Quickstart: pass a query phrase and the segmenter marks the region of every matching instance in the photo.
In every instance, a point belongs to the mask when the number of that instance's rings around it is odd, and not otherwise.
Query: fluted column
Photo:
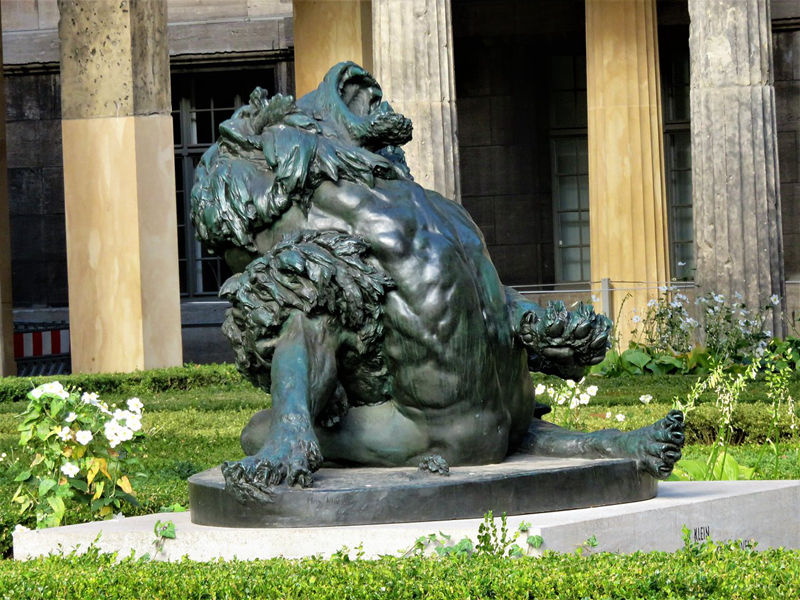
[[[395,109],[412,119],[414,128],[413,140],[405,146],[406,158],[415,180],[425,187],[437,191],[448,198],[459,199],[460,193],[451,12],[449,0],[373,0],[373,33],[374,75],[383,88],[385,97]]]
[[[690,17],[692,158],[694,220],[697,251],[696,281],[704,290],[723,294],[730,299],[738,291],[748,306],[754,308],[768,305],[772,294],[784,297],[782,234],[776,138],[776,118],[772,66],[772,48],[769,0],[689,0]],[[785,303],[772,310],[771,328],[777,335],[783,331],[781,308]]]
[[[16,375],[16,364],[14,360],[13,343],[13,325],[12,310],[10,236],[10,230],[7,182],[6,141],[5,118],[6,114],[5,87],[3,73],[2,48],[0,43],[0,376]]]
[[[167,36],[166,3],[161,0],[121,0],[116,2],[89,0],[59,0],[64,184],[72,365],[74,372],[126,371],[182,364],[174,167]]]
[[[648,300],[658,295],[658,288],[669,282],[669,264],[666,199],[664,177],[663,143],[655,0],[586,0],[586,35],[591,265],[592,281],[609,278],[614,289],[610,306],[601,307],[611,318],[618,318],[617,332],[624,344],[634,325],[631,320],[634,308],[643,314]]]

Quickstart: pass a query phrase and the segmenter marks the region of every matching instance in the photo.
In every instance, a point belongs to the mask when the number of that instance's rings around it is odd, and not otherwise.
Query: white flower
[[[649,404],[652,400],[653,399],[652,395],[648,394],[644,394],[639,397],[639,401],[643,403],[644,404]]]
[[[4,461],[7,456],[7,455],[4,451],[1,455],[0,453],[0,462]]]
[[[70,412],[65,418],[65,422],[67,423],[71,423],[75,421],[78,415],[74,412]]]
[[[575,381],[571,379],[567,379],[566,382],[567,387],[571,389],[573,389],[576,387],[576,383]]]
[[[84,446],[91,442],[93,438],[91,431],[85,430],[80,430],[75,434],[75,438],[77,442]]]
[[[91,404],[96,405],[98,401],[98,394],[92,393],[84,392],[81,397],[82,402],[85,404]]]
[[[552,387],[548,387],[546,391],[547,391],[547,395],[551,397],[551,398],[555,396],[555,389]]]
[[[31,395],[33,398],[37,399],[46,394],[49,395],[53,395],[65,399],[69,398],[69,393],[64,389],[61,383],[56,381],[54,382],[46,383],[32,390]]]
[[[30,531],[30,529],[20,524],[17,524],[14,529],[13,532],[14,533],[29,531]]]
[[[70,478],[74,478],[78,474],[80,470],[78,466],[72,463],[68,462],[62,465],[60,469],[63,474]]]
[[[634,315],[632,318],[632,322],[635,324],[640,322],[641,321],[641,317],[637,315]]]
[[[143,403],[137,398],[135,397],[127,400],[128,409],[134,412],[140,413],[143,407]]]
[[[607,419],[611,418],[612,414],[611,412],[607,412],[605,415],[606,420]]]
[[[126,424],[129,429],[134,432],[138,431],[142,428],[140,416],[134,415],[126,419]]]
[[[580,404],[586,405],[590,402],[591,396],[587,393],[583,393],[579,396],[580,400]]]
[[[535,388],[535,393],[537,396],[542,395],[546,392],[546,388],[543,384],[539,383]]]
[[[770,296],[770,302],[775,306],[777,306],[780,302],[780,297],[776,294],[774,294]]]
[[[626,420],[626,416],[624,414],[620,413],[618,413],[615,418],[616,418],[617,421],[622,422]]]
[[[66,442],[72,439],[72,433],[70,428],[65,426],[57,433],[57,435],[61,440]]]
[[[680,267],[686,266],[687,263],[683,261],[678,261],[677,264]]]
[[[598,391],[598,386],[594,385],[590,385],[586,390],[586,393],[590,395],[588,396],[595,397]]]
[[[651,308],[656,306],[657,305],[657,301],[654,299],[650,299],[647,304],[647,306]]]
[[[570,399],[570,402],[569,407],[571,410],[576,408],[580,405],[580,401],[579,398],[574,397]]]

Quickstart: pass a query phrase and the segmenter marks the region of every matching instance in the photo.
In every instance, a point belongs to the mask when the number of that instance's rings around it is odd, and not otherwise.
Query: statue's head
[[[401,178],[412,179],[400,145],[411,140],[412,125],[409,119],[393,110],[384,98],[379,84],[366,70],[351,62],[344,62],[331,68],[318,88],[298,100],[279,94],[272,97],[262,88],[255,88],[248,104],[237,109],[233,116],[220,125],[220,138],[203,156],[195,171],[195,182],[192,192],[192,218],[199,238],[209,247],[227,253],[231,249],[240,249],[248,253],[257,252],[256,233],[269,227],[295,204],[308,212],[314,190],[324,181],[349,181],[373,187],[377,181]]]
[[[297,106],[318,121],[328,135],[348,139],[351,143],[374,152],[390,146],[401,146],[412,139],[412,125],[410,119],[394,111],[390,105],[383,100],[383,92],[377,81],[363,68],[352,62],[341,62],[330,69],[317,89],[298,99]]]

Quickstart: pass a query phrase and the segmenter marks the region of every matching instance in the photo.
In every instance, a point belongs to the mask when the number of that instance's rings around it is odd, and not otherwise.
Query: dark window
[[[590,253],[587,120],[586,71],[585,57],[582,53],[573,55],[556,55],[551,57],[550,137],[556,268],[556,281],[561,282],[585,282],[590,280]]]
[[[689,89],[689,61],[688,30],[684,27],[668,27],[660,32],[660,40],[665,156],[665,172],[669,218],[670,256],[672,277],[678,280],[690,280],[694,278],[695,260],[692,196],[692,176]]]
[[[248,101],[250,92],[257,86],[265,87],[271,94],[275,93],[275,68],[270,67],[257,69],[179,73],[172,75],[172,108],[175,149],[175,167],[179,252],[179,273],[181,295],[191,297],[215,295],[224,281],[230,276],[230,271],[222,258],[207,252],[195,238],[193,226],[189,217],[190,212],[189,203],[195,168],[204,152],[217,140],[219,124],[231,116],[234,110]]]

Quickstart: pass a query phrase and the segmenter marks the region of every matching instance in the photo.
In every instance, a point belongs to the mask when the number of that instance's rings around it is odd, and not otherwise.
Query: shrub
[[[125,502],[136,503],[128,474],[137,463],[130,451],[140,435],[142,403],[136,398],[129,399],[124,409],[110,407],[94,393],[67,391],[59,382],[51,382],[35,388],[28,394],[29,402],[21,417],[19,444],[24,458],[14,481],[20,483],[12,499],[22,513],[30,511],[35,514],[37,527],[58,526],[74,501],[88,505],[91,512],[107,518]]]
[[[454,598],[485,598],[558,600],[579,600],[585,598],[691,598],[724,599],[797,598],[800,594],[800,552],[782,549],[759,552],[733,544],[691,544],[673,554],[659,552],[622,555],[603,553],[585,555],[546,553],[540,558],[511,559],[494,556],[464,557],[456,554],[442,559],[417,557],[405,558],[385,557],[375,561],[349,560],[345,554],[335,560],[309,559],[298,561],[274,560],[201,563],[186,560],[174,563],[127,559],[117,563],[114,557],[90,552],[83,556],[43,558],[26,562],[0,561],[0,598],[85,599],[160,598],[164,600],[195,598],[329,599],[334,600],[369,598],[450,600]]]
[[[215,365],[189,365],[130,373],[102,374],[78,374],[55,376],[40,376],[27,378],[17,377],[8,377],[0,378],[0,402],[23,401],[31,390],[40,385],[58,380],[69,388],[92,390],[98,394],[116,394],[134,396],[145,396],[152,393],[225,385],[235,386],[243,384],[243,379],[234,366],[229,364],[217,364]]]

